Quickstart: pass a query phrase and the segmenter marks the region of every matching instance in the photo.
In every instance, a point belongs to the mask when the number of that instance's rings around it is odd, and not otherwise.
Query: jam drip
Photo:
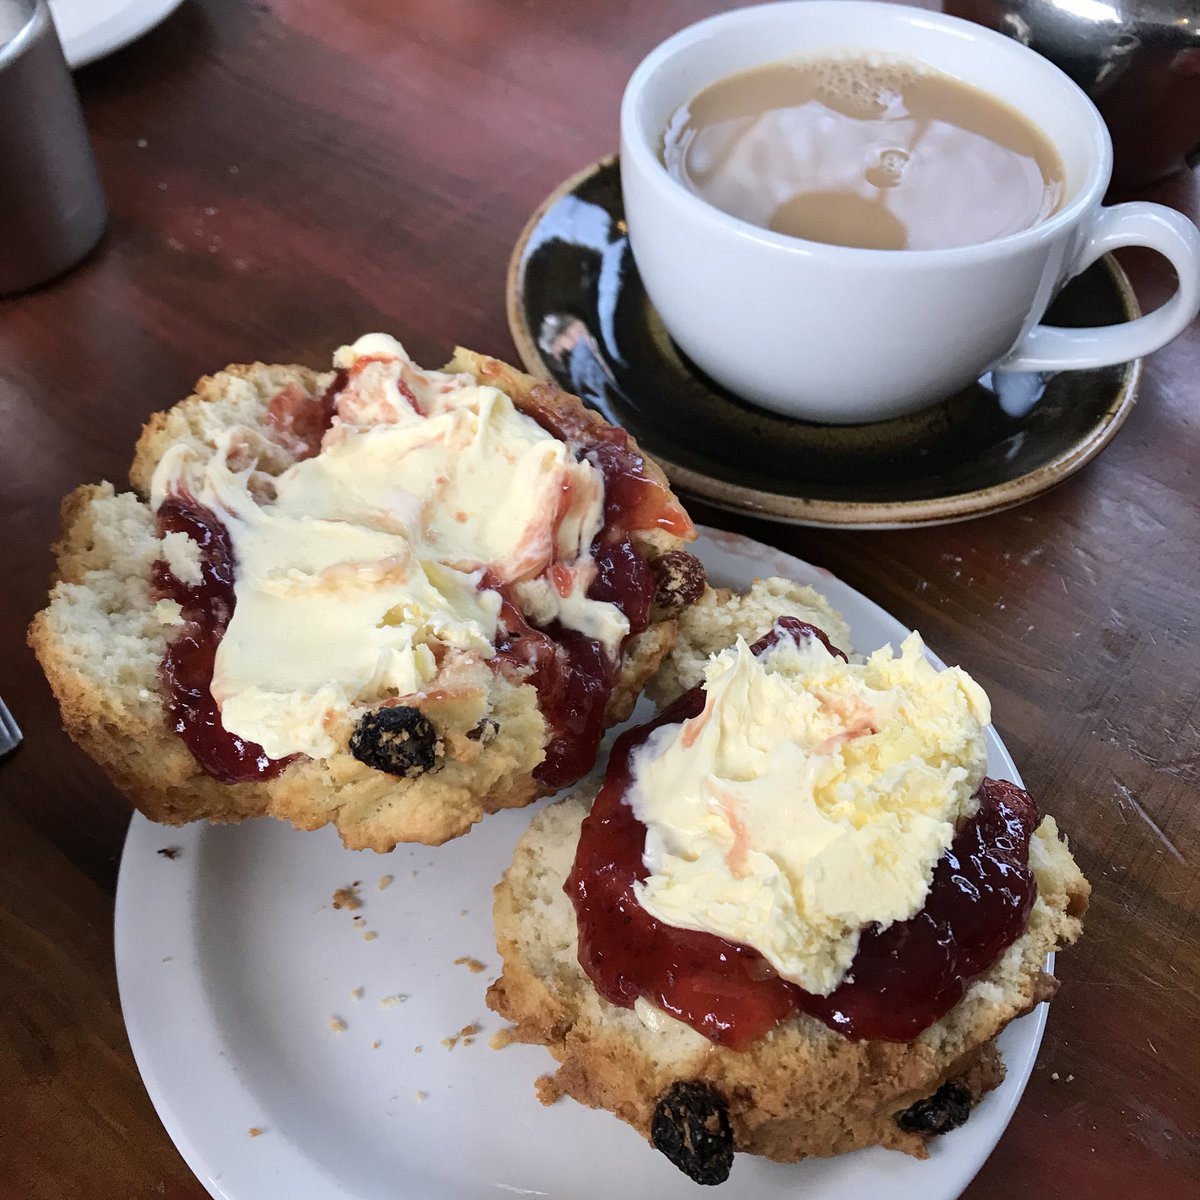
[[[630,530],[659,527],[684,537],[693,529],[685,513],[671,498],[668,489],[648,476],[644,458],[631,447],[627,432],[617,427],[605,425],[583,413],[556,405],[554,390],[538,386],[519,402],[518,408],[558,439],[574,446],[579,459],[587,459],[601,472],[604,482],[604,524],[591,549],[597,572],[586,593],[590,599],[612,603],[627,617],[630,638],[648,628],[656,586],[654,573],[628,537]],[[496,658],[533,669],[526,678],[538,690],[540,708],[551,730],[545,758],[534,773],[539,786],[551,792],[578,780],[594,765],[604,728],[604,714],[614,685],[617,664],[609,662],[602,643],[555,622],[541,629],[528,624],[508,589],[486,576],[481,586],[497,589],[502,594],[501,633],[496,646]]]
[[[280,773],[295,757],[272,760],[258,744],[244,740],[225,729],[211,691],[217,649],[232,616],[235,603],[234,581],[236,561],[228,531],[216,515],[188,494],[168,496],[156,513],[159,537],[171,532],[182,532],[199,547],[202,580],[196,585],[184,584],[161,559],[152,568],[152,588],[157,596],[173,600],[181,606],[184,627],[169,643],[159,672],[167,693],[167,713],[170,726],[182,739],[203,770],[221,782],[242,782],[272,778]],[[337,397],[347,381],[347,373],[339,370],[323,395],[314,400],[293,384],[271,399],[266,419],[278,439],[298,460],[316,455],[335,414]]]
[[[548,385],[537,385],[516,403],[517,407],[560,441],[576,445],[580,459],[585,457],[602,472],[605,484],[605,527],[622,531],[661,528],[680,537],[690,537],[694,527],[683,509],[673,500],[667,486],[649,477],[644,457],[631,446],[629,435],[624,429],[604,423],[596,416],[561,403],[562,393]]]
[[[332,382],[321,397],[314,401],[295,384],[291,384],[273,398],[268,407],[266,421],[274,430],[276,439],[290,450],[297,461],[315,456],[319,452],[325,434],[331,426],[336,410],[337,397],[344,388],[348,379],[348,371],[338,369]]]
[[[480,586],[500,592],[502,601],[495,659],[528,670],[523,679],[537,688],[540,710],[550,729],[545,758],[535,771],[535,779],[544,790],[555,791],[582,777],[594,765],[604,728],[604,715],[613,686],[617,665],[610,661],[601,642],[555,622],[543,627],[531,626],[514,600],[511,587],[486,574]],[[647,628],[655,584],[653,573],[625,536],[608,544],[599,543],[592,549],[598,572],[587,593],[590,598],[613,603],[628,617],[631,637]]]
[[[530,625],[512,597],[511,587],[485,577],[482,585],[500,592],[502,602],[494,662],[507,663],[521,669],[522,680],[537,688],[539,707],[550,729],[545,758],[535,771],[536,781],[546,790],[556,790],[584,774],[592,765],[603,729],[603,714],[612,686],[614,670],[600,642],[555,623],[543,629]]]
[[[246,741],[224,729],[211,689],[217,648],[232,616],[235,600],[234,586],[235,558],[227,529],[213,512],[185,494],[168,497],[156,511],[159,537],[172,532],[185,533],[199,548],[202,581],[192,586],[181,582],[162,560],[154,564],[151,584],[156,595],[179,603],[185,626],[169,643],[159,672],[166,691],[168,721],[206,773],[225,783],[271,778],[284,769],[291,759],[271,760],[258,744]]]
[[[565,886],[578,914],[579,962],[606,1000],[630,1008],[641,995],[715,1042],[740,1050],[798,1011],[809,1013],[849,1038],[908,1041],[948,1012],[962,997],[970,981],[983,973],[1022,932],[1037,892],[1028,861],[1029,839],[1038,821],[1036,806],[1023,788],[986,778],[978,791],[979,811],[961,828],[935,869],[924,909],[909,920],[865,931],[845,982],[827,997],[816,996],[780,978],[758,951],[711,934],[666,926],[651,917],[635,898],[634,883],[648,876],[643,860],[646,830],[624,799],[632,783],[631,755],[655,729],[699,715],[706,700],[702,685],[681,696],[647,725],[626,732],[615,743],[603,787],[582,827],[575,862]],[[752,648],[757,655],[783,637],[817,636],[832,650],[822,631],[788,616]]]

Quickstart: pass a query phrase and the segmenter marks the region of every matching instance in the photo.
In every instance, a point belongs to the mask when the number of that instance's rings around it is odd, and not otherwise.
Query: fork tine
[[[0,698],[0,755],[7,754],[19,745],[23,737],[22,732],[4,702]]]

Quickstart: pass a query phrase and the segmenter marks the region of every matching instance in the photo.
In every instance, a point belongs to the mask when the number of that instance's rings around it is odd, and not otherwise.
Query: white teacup
[[[1145,201],[1101,207],[1111,173],[1112,147],[1104,122],[1087,96],[1056,66],[1013,40],[969,22],[920,9],[858,0],[800,0],[738,10],[700,22],[667,39],[641,62],[626,88],[621,110],[621,172],[631,247],[648,294],[677,344],[706,372],[739,396],[777,412],[811,421],[851,423],[883,419],[920,409],[959,390],[986,371],[1049,371],[1098,367],[1147,355],[1177,336],[1200,311],[1200,231],[1175,211]],[[1024,231],[978,245],[938,250],[895,251],[839,247],[776,234],[715,209],[668,174],[659,157],[663,131],[673,112],[711,83],[734,73],[782,59],[874,51],[918,60],[1003,100],[1038,126],[1057,148],[1066,172],[1066,199],[1050,218]],[[1128,245],[1150,246],[1170,260],[1180,280],[1175,296],[1151,314],[1111,328],[1065,329],[1038,324],[1060,286],[1108,251]]]

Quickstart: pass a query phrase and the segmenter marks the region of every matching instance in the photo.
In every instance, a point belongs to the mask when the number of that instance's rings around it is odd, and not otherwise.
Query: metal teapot
[[[1087,92],[1105,117],[1114,141],[1114,190],[1127,190],[1158,179],[1200,159],[1200,0],[944,0],[944,10],[1005,33],[1053,61]]]

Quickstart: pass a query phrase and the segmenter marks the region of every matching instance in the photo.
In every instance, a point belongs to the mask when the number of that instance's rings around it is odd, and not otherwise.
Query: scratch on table
[[[1113,990],[1120,989],[1142,989],[1144,985],[1140,982],[1127,982],[1103,980],[1076,980],[1071,983],[1072,990],[1087,988],[1101,988]],[[1171,987],[1175,990],[1186,990],[1178,985],[1168,985],[1157,982],[1143,972],[1138,971],[1144,980],[1164,989]]]
[[[1135,968],[1137,974],[1149,985],[1164,990],[1167,986],[1144,972]],[[1133,986],[1141,986],[1139,985],[1130,985]]]
[[[1094,556],[1091,552],[1082,547],[1075,547],[1076,556],[1079,561],[1079,565],[1086,578],[1087,583],[1092,586],[1096,585],[1098,581],[1096,572],[1091,564]]]
[[[1136,798],[1130,788],[1119,779],[1114,781],[1123,798],[1128,802],[1135,812],[1154,834],[1171,855],[1181,862],[1186,862],[1185,857],[1168,836]]]
[[[1129,797],[1129,790],[1124,784],[1119,781],[1115,781],[1117,786],[1116,803],[1119,815],[1123,825],[1128,826],[1128,819],[1125,814],[1124,800]]]

